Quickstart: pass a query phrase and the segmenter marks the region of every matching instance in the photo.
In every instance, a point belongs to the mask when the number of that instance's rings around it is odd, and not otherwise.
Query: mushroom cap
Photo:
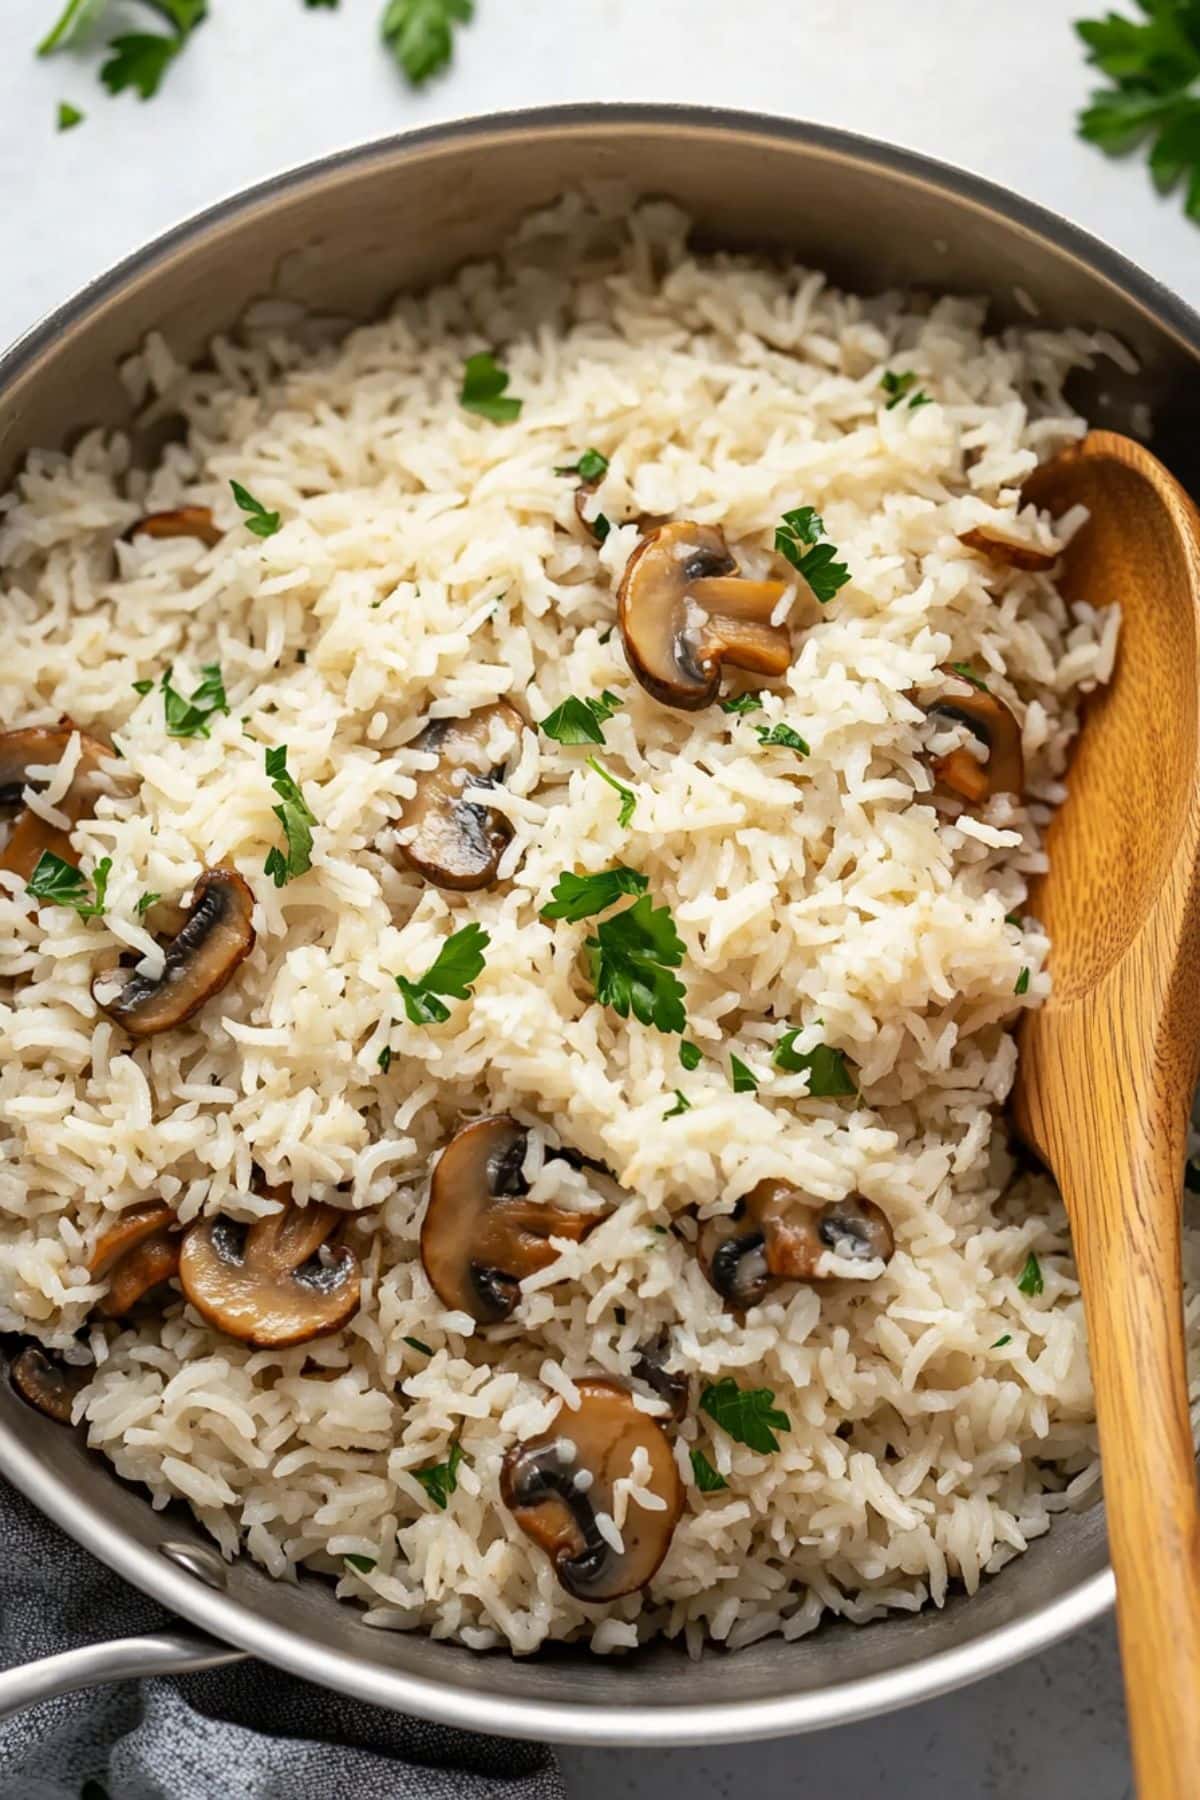
[[[397,823],[404,836],[397,846],[401,861],[436,886],[457,891],[477,890],[495,881],[499,861],[512,836],[512,826],[497,809],[463,799],[464,788],[499,784],[506,766],[488,761],[487,746],[497,720],[506,723],[519,740],[526,723],[519,712],[506,701],[498,701],[459,719],[430,721],[414,741],[411,748],[439,754],[436,768],[415,775],[416,793],[405,805]]]
[[[287,1205],[280,1212],[246,1226],[220,1215],[194,1224],[183,1239],[179,1275],[187,1299],[205,1320],[228,1335],[259,1348],[286,1347],[337,1331],[348,1322],[359,1307],[361,1282],[359,1259],[351,1247],[329,1243],[348,1215],[325,1204]]]
[[[183,538],[196,538],[211,547],[220,542],[223,536],[221,529],[215,524],[212,509],[199,505],[186,505],[175,509],[155,512],[142,517],[129,528],[126,534],[128,539],[143,536],[161,540]]]
[[[762,1180],[740,1201],[735,1213],[708,1220],[700,1231],[699,1258],[707,1279],[731,1309],[741,1312],[761,1303],[776,1281],[825,1279],[818,1270],[823,1258],[832,1255],[851,1262],[889,1261],[895,1246],[888,1218],[878,1206],[856,1195],[815,1208],[803,1191],[784,1180]]]
[[[1030,543],[1012,539],[992,526],[980,525],[958,535],[960,542],[998,564],[1028,572],[1044,572],[1054,567],[1061,553],[1057,551],[1048,551]]]
[[[1025,785],[1021,729],[1011,709],[995,694],[972,683],[949,665],[940,665],[939,672],[955,684],[954,691],[928,704],[926,711],[965,726],[988,751],[987,763],[981,764],[963,747],[933,761],[933,769],[937,779],[973,806],[1002,792],[1020,796]]]
[[[637,1359],[633,1368],[633,1377],[647,1386],[656,1397],[668,1405],[671,1418],[677,1423],[682,1422],[688,1412],[691,1394],[691,1380],[686,1372],[669,1372],[665,1365],[673,1350],[670,1335],[665,1329],[653,1339],[638,1346]]]
[[[0,734],[0,810],[7,811],[22,807],[22,793],[29,780],[28,771],[35,766],[58,763],[78,727],[66,718],[55,727],[27,727]],[[50,852],[64,861],[74,862],[69,834],[48,823],[41,815],[25,808],[18,816],[0,858],[0,869],[11,871],[27,883],[43,853]],[[75,823],[90,809],[96,795],[99,762],[112,753],[104,743],[81,730],[81,752],[75,775],[66,794],[57,803],[57,809]]]
[[[785,582],[742,579],[720,527],[672,520],[644,535],[628,561],[618,592],[618,614],[627,661],[640,684],[661,703],[685,710],[701,709],[717,698],[724,663],[763,675],[782,675],[791,661],[791,639],[786,626],[771,624],[771,613],[788,590]]]
[[[23,1399],[41,1413],[62,1424],[71,1424],[74,1400],[91,1379],[95,1371],[93,1366],[67,1365],[37,1344],[26,1344],[10,1365],[10,1379],[14,1388]]]
[[[547,1433],[510,1449],[501,1468],[501,1498],[527,1536],[551,1557],[559,1583],[578,1600],[605,1603],[646,1586],[660,1567],[683,1509],[684,1494],[670,1442],[657,1420],[640,1410],[628,1388],[614,1379],[595,1377],[576,1381],[581,1403],[575,1411],[564,1406]],[[645,1450],[650,1469],[643,1483],[664,1503],[658,1511],[644,1508],[631,1495],[621,1530],[624,1548],[617,1552],[596,1526],[597,1512],[613,1517],[615,1482],[630,1475],[637,1449]]]
[[[149,1292],[179,1273],[180,1241],[174,1211],[162,1201],[152,1201],[126,1210],[96,1241],[87,1265],[94,1280],[109,1279],[109,1291],[95,1308],[103,1317],[122,1318]]]
[[[605,1208],[583,1213],[529,1199],[523,1172],[528,1130],[508,1114],[477,1120],[458,1131],[444,1147],[432,1173],[429,1198],[420,1236],[421,1260],[434,1291],[447,1308],[466,1312],[481,1324],[496,1323],[512,1314],[520,1298],[520,1280],[551,1264],[559,1256],[551,1237],[580,1242],[607,1214]]]
[[[257,941],[252,922],[254,895],[243,877],[234,870],[220,867],[205,871],[196,884],[185,924],[167,949],[161,976],[133,975],[113,1000],[101,1001],[95,991],[112,977],[101,977],[93,986],[93,996],[104,1012],[138,1040],[181,1025],[223,989]]]

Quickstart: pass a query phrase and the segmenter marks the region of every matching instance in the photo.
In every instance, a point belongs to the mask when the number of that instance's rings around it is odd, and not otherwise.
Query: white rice
[[[981,304],[845,297],[800,269],[688,254],[684,219],[662,204],[620,218],[576,198],[528,224],[510,253],[333,345],[304,348],[278,324],[214,345],[211,367],[189,373],[155,340],[129,373],[148,418],[180,416],[187,429],[150,477],[132,468],[125,440],[91,434],[68,456],[36,455],[0,509],[0,725],[73,720],[119,741],[123,784],[73,835],[85,871],[113,858],[105,919],[34,905],[0,874],[0,1325],[66,1347],[103,1291],[85,1268],[96,1229],[126,1207],[162,1195],[182,1217],[261,1214],[251,1173],[357,1212],[364,1303],[345,1332],[290,1351],[253,1351],[205,1326],[178,1299],[138,1329],[91,1326],[97,1372],[79,1405],[91,1442],[160,1503],[182,1496],[230,1555],[242,1547],[281,1577],[303,1562],[334,1574],[375,1624],[528,1651],[550,1636],[620,1651],[656,1633],[735,1644],[918,1608],[1003,1567],[1064,1508],[1096,1498],[1096,1444],[1081,1306],[1062,1208],[1047,1183],[1014,1176],[998,1112],[1014,1077],[1013,1019],[1048,993],[1045,933],[1020,914],[1067,764],[1079,695],[1111,672],[1118,621],[1106,593],[1070,610],[1048,576],[1002,571],[961,546],[958,533],[991,520],[1047,546],[1076,524],[1016,514],[1022,477],[1085,428],[1060,391],[1069,370],[1115,348],[1079,332],[986,334]],[[498,1499],[503,1454],[577,1402],[577,1378],[625,1372],[661,1328],[693,1380],[693,1406],[676,1439],[688,1504],[650,1589],[601,1608],[574,1601]],[[751,718],[665,710],[636,685],[614,633],[614,590],[646,512],[720,523],[745,571],[779,573],[772,532],[794,506],[817,506],[854,579],[823,611],[798,579],[789,597],[794,665]],[[440,1307],[416,1254],[430,1160],[464,1116],[511,1110],[532,1127],[534,1193],[579,1204],[592,1184],[540,1152],[564,1143],[611,1167],[626,1195],[610,1219],[530,1282],[515,1320],[489,1332]],[[621,697],[602,757],[639,798],[630,827],[584,755],[529,730],[498,804],[515,828],[499,884],[482,894],[443,894],[396,865],[394,819],[428,758],[410,747],[422,723],[510,695],[529,720],[606,687]],[[216,862],[236,864],[255,888],[258,947],[228,988],[188,1025],[136,1048],[96,1010],[89,983],[120,946],[158,954],[134,908],[145,891],[180,898]],[[888,1213],[897,1253],[869,1279],[781,1286],[742,1320],[723,1309],[695,1260],[696,1226],[766,1178],[787,1178],[820,1202],[860,1192]],[[676,1042],[596,1005],[577,953],[589,928],[539,920],[558,874],[618,863],[641,869],[685,938],[689,1033],[706,1058],[686,1072]],[[927,724],[909,694],[949,660],[973,662],[1023,719],[1028,802],[1001,797],[970,818],[930,791]],[[475,995],[432,1029],[407,1023],[394,977],[421,975],[450,931],[473,919],[492,937]],[[262,874],[278,830],[263,747],[281,744],[317,819],[312,871],[279,891]],[[771,1456],[738,1445],[694,1406],[699,1385],[725,1376],[770,1390],[791,1423]],[[770,1059],[784,1023],[844,1050],[860,1072],[861,1100],[814,1100]],[[161,695],[131,689],[171,665],[184,692],[219,661],[232,704],[207,741],[166,738]],[[465,357],[496,347],[524,409],[515,424],[489,424],[457,404]],[[218,546],[120,537],[144,510],[209,505],[226,532]],[[599,551],[575,519],[573,484],[552,471],[592,445],[611,459],[593,507],[615,523]],[[459,1442],[464,1458],[445,1512],[414,1476]],[[263,542],[243,529],[231,477],[285,519]],[[934,404],[883,408],[886,369],[912,369]],[[630,1468],[605,1534],[655,1497]],[[761,746],[754,726],[787,720],[812,754]],[[729,1490],[703,1496],[692,1481],[689,1450],[701,1448]],[[730,1091],[730,1051],[761,1081],[757,1095]],[[1031,1249],[1045,1277],[1040,1295],[1017,1286]],[[691,1108],[664,1121],[678,1088]]]

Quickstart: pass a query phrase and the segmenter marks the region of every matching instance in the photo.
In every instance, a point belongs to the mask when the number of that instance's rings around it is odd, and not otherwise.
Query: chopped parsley
[[[976,674],[968,664],[960,663],[953,663],[949,665],[953,672],[969,683],[974,688],[985,693],[990,692],[987,682]]]
[[[113,96],[132,88],[146,101],[157,93],[168,70],[208,11],[206,0],[141,0],[172,27],[167,35],[145,32],[126,33],[109,40],[109,56],[100,68],[100,80]]]
[[[469,357],[465,365],[460,396],[460,404],[466,410],[497,423],[513,422],[520,416],[523,402],[506,394],[510,378],[507,372],[498,366],[491,352],[481,352]]]
[[[664,1120],[678,1116],[691,1109],[691,1104],[679,1089],[674,1090],[675,1098],[674,1104],[662,1114]]]
[[[73,908],[82,919],[102,916],[105,911],[107,883],[113,859],[105,857],[97,866],[93,883],[76,867],[49,851],[42,851],[25,890],[26,894],[41,902]]]
[[[279,511],[269,511],[239,482],[231,480],[230,486],[238,506],[246,516],[244,522],[248,530],[261,539],[270,538],[282,529],[282,520]]]
[[[136,912],[139,918],[144,918],[148,911],[162,898],[161,894],[151,892],[147,892],[140,897],[136,905]]]
[[[681,1064],[686,1070],[693,1071],[699,1066],[703,1054],[698,1045],[686,1040],[682,1040],[679,1047],[679,1059]]]
[[[286,854],[277,847],[271,849],[263,867],[279,889],[311,868],[312,826],[317,822],[298,785],[287,770],[287,746],[265,750],[265,770],[281,803],[271,810],[284,828],[286,839]]]
[[[620,827],[627,827],[632,820],[637,803],[637,796],[634,790],[626,786],[616,778],[594,757],[587,757],[587,763],[621,798],[618,820]]]
[[[597,999],[623,1017],[633,1016],[665,1033],[681,1033],[686,1029],[685,988],[672,971],[682,965],[685,947],[676,930],[669,907],[655,908],[648,894],[643,894],[633,905],[598,924],[596,934],[584,943]]]
[[[1119,157],[1150,141],[1148,161],[1152,180],[1160,193],[1169,193],[1182,179],[1185,184],[1185,211],[1190,218],[1200,223],[1200,19],[1194,0],[1139,0],[1144,19],[1133,19],[1110,11],[1103,19],[1078,20],[1074,29],[1087,48],[1089,61],[1111,84],[1094,92],[1078,120],[1080,137]]]
[[[598,513],[590,523],[590,530],[597,544],[602,546],[611,532],[611,521],[602,513]]]
[[[347,1553],[342,1560],[358,1572],[364,1574],[372,1572],[376,1566],[376,1560],[356,1553]],[[314,0],[305,0],[308,5],[314,4]]]
[[[1008,1346],[1012,1341],[1012,1335],[1007,1333],[993,1342],[990,1348],[998,1348]]]
[[[419,86],[448,65],[453,55],[454,26],[472,21],[475,0],[387,0],[381,27],[383,40],[400,68],[414,86]]]
[[[776,531],[774,546],[804,578],[819,604],[825,604],[851,579],[847,565],[837,562],[838,548],[827,541],[822,542],[826,532],[823,520],[810,505],[786,513]]]
[[[541,721],[539,728],[546,736],[564,745],[577,745],[588,743],[603,745],[605,741],[603,726],[623,703],[620,698],[605,689],[599,698],[570,696]]]
[[[457,1489],[457,1471],[463,1459],[461,1447],[457,1442],[451,1447],[447,1462],[410,1471],[424,1488],[432,1504],[439,1510],[445,1511],[450,1497]]]
[[[733,1439],[762,1454],[775,1453],[780,1447],[776,1432],[790,1432],[789,1416],[774,1406],[775,1392],[767,1388],[741,1389],[732,1378],[727,1377],[716,1383],[705,1386],[700,1398],[700,1408]]]
[[[38,45],[36,53],[39,57],[47,57],[76,39],[81,38],[103,5],[105,0],[68,0],[63,10],[51,29]]]
[[[1038,1258],[1034,1252],[1030,1250],[1017,1282],[1018,1290],[1031,1297],[1041,1295],[1044,1290],[1044,1278]]]
[[[606,909],[624,896],[644,893],[648,886],[648,877],[623,865],[581,877],[565,870],[552,889],[553,900],[541,909],[539,917],[546,920],[561,919],[574,922],[590,917]]]
[[[692,1449],[689,1454],[696,1488],[703,1493],[711,1493],[726,1490],[728,1486],[727,1482],[711,1464],[702,1450]]]
[[[770,727],[760,726],[755,727],[759,742],[764,745],[785,747],[793,750],[806,758],[810,753],[810,748],[806,740],[792,727],[781,721]]]
[[[922,389],[916,388],[918,377],[914,371],[894,372],[889,370],[884,373],[880,385],[887,395],[886,410],[891,411],[907,399],[908,409],[912,410],[931,403],[931,397]]]
[[[377,1066],[385,1075],[390,1069],[392,1058],[392,1052],[389,1046],[384,1046],[377,1058]]]
[[[721,700],[719,704],[722,711],[728,714],[743,715],[754,711],[761,710],[763,703],[761,698],[757,693],[748,692],[737,696]]]
[[[1028,991],[1030,983],[1030,968],[1026,966],[1021,969],[1015,983],[1013,991],[1015,996],[1024,996]]]
[[[60,133],[70,130],[84,121],[85,114],[69,102],[64,101],[59,103],[56,116],[57,122],[57,129]]]
[[[808,1098],[827,1098],[857,1095],[858,1087],[843,1052],[821,1043],[811,1051],[799,1052],[794,1049],[795,1040],[801,1034],[794,1028],[784,1033],[775,1049],[772,1060],[777,1068],[790,1073],[808,1073]]]
[[[144,697],[149,694],[155,685],[152,678],[143,678],[133,682],[131,685],[133,690],[141,696]]]
[[[202,680],[192,694],[185,698],[171,686],[172,667],[168,667],[161,678],[160,686],[163,697],[167,736],[177,739],[210,738],[210,721],[218,713],[229,714],[230,710],[219,664],[202,665]],[[140,692],[146,691],[139,682],[136,686]]]
[[[412,1336],[405,1336],[402,1341],[410,1347],[420,1353],[430,1357],[433,1355],[433,1350],[421,1340]]]
[[[444,942],[433,963],[423,976],[414,981],[402,975],[394,978],[404,1000],[405,1013],[415,1027],[445,1022],[451,1013],[439,995],[462,1001],[470,997],[472,986],[486,965],[485,951],[490,942],[490,933],[474,922],[455,932]]]
[[[576,476],[585,483],[599,482],[607,473],[609,466],[608,459],[595,449],[587,449],[579,457],[575,463],[556,467],[554,473],[558,476]]]
[[[758,1080],[748,1066],[734,1053],[730,1057],[731,1081],[732,1088],[735,1093],[756,1092],[759,1086]]]

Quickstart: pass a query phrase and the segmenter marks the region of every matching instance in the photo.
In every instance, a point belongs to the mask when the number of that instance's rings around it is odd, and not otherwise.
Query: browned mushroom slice
[[[699,1241],[700,1262],[709,1281],[732,1310],[743,1311],[760,1303],[775,1281],[819,1279],[819,1264],[828,1254],[849,1262],[889,1261],[895,1244],[886,1214],[873,1203],[855,1196],[817,1208],[811,1205],[802,1191],[781,1180],[764,1180],[739,1202],[735,1213],[710,1220],[702,1228]]]
[[[743,579],[719,527],[673,520],[643,538],[629,559],[618,592],[618,614],[628,664],[643,687],[660,702],[686,711],[707,707],[718,695],[723,664],[766,675],[782,675],[791,661],[791,640],[786,626],[771,624],[771,614],[788,589],[784,582]]]
[[[41,1413],[61,1424],[71,1424],[74,1400],[91,1379],[95,1371],[91,1364],[84,1366],[66,1364],[37,1345],[29,1344],[24,1347],[10,1365],[10,1379],[14,1388],[23,1399]]]
[[[988,753],[986,763],[981,763],[963,746],[932,762],[935,777],[972,806],[1003,792],[1020,796],[1024,786],[1024,767],[1020,726],[1010,708],[1000,698],[951,667],[942,665],[939,672],[955,684],[953,692],[931,703],[926,711],[965,726]]]
[[[39,765],[53,765],[61,759],[77,727],[67,719],[55,727],[31,727],[0,734],[0,812],[22,807],[22,792],[29,782],[29,769]],[[69,835],[27,808],[18,817],[0,857],[0,868],[13,872],[28,882],[42,854],[51,853],[65,861],[74,862]],[[75,824],[91,808],[97,789],[96,777],[100,760],[111,753],[101,741],[81,732],[81,754],[71,786],[55,807]]]
[[[462,891],[484,888],[495,879],[499,861],[512,836],[512,826],[498,810],[463,798],[464,789],[499,785],[507,765],[488,760],[488,747],[496,721],[504,722],[519,741],[525,722],[513,706],[501,701],[478,710],[459,720],[432,720],[413,742],[412,748],[439,755],[436,768],[416,774],[416,794],[406,804],[398,822],[398,849],[403,862],[436,886]]]
[[[1030,543],[1012,539],[991,526],[976,526],[958,536],[960,542],[998,564],[1028,572],[1044,572],[1052,568],[1059,559],[1060,552],[1048,551]]]
[[[166,951],[162,973],[157,978],[134,974],[112,1000],[100,1000],[99,993],[113,977],[103,975],[93,985],[93,995],[104,1011],[135,1038],[145,1038],[182,1024],[222,990],[254,946],[256,935],[251,922],[254,898],[248,885],[238,872],[223,867],[206,871],[197,883],[185,924]]]
[[[94,1280],[109,1280],[109,1291],[96,1309],[103,1317],[123,1318],[147,1294],[179,1273],[180,1243],[174,1211],[162,1201],[152,1201],[129,1209],[97,1240],[89,1260],[88,1269]]]
[[[605,1603],[646,1586],[663,1562],[683,1508],[683,1490],[669,1440],[658,1423],[638,1408],[629,1390],[616,1381],[598,1377],[577,1381],[581,1405],[573,1411],[564,1407],[546,1434],[509,1450],[501,1470],[501,1497],[527,1536],[550,1556],[559,1582],[575,1599]],[[631,1498],[619,1533],[623,1548],[617,1550],[608,1533],[614,1533],[614,1484],[632,1473],[635,1451],[644,1450],[649,1465],[642,1484],[663,1503],[654,1511]],[[599,1528],[598,1515],[605,1515],[606,1530]]]
[[[330,1205],[289,1205],[279,1213],[245,1226],[222,1216],[197,1222],[184,1237],[179,1276],[187,1299],[206,1321],[232,1337],[261,1348],[286,1347],[337,1331],[349,1321],[360,1305],[360,1260],[350,1247],[331,1242],[347,1215]]]
[[[670,1372],[666,1368],[672,1349],[669,1333],[662,1331],[652,1340],[639,1346],[637,1360],[633,1367],[634,1378],[642,1382],[669,1407],[670,1416],[676,1423],[681,1422],[687,1413],[690,1401],[690,1378],[685,1372]]]
[[[128,529],[127,537],[145,536],[160,540],[186,538],[198,539],[210,547],[221,541],[223,533],[215,523],[211,509],[200,505],[187,505],[174,509],[147,514]]]
[[[420,1241],[421,1260],[433,1288],[446,1307],[466,1312],[480,1323],[495,1323],[511,1315],[520,1298],[520,1280],[551,1264],[559,1254],[549,1239],[564,1238],[578,1243],[607,1215],[604,1209],[579,1213],[529,1199],[523,1171],[528,1131],[510,1116],[500,1115],[479,1120],[461,1129],[444,1148],[434,1170]]]

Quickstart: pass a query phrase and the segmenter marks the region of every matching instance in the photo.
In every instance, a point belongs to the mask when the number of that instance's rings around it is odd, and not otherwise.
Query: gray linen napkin
[[[488,1739],[392,1714],[333,1694],[253,1661],[201,1674],[128,1683],[50,1700],[0,1723],[0,1800],[79,1800],[85,1780],[98,1781],[112,1800],[563,1800],[562,1784],[551,1752],[537,1745]],[[107,1569],[41,1516],[22,1496],[0,1481],[0,1668],[81,1645],[169,1627],[179,1621]]]

